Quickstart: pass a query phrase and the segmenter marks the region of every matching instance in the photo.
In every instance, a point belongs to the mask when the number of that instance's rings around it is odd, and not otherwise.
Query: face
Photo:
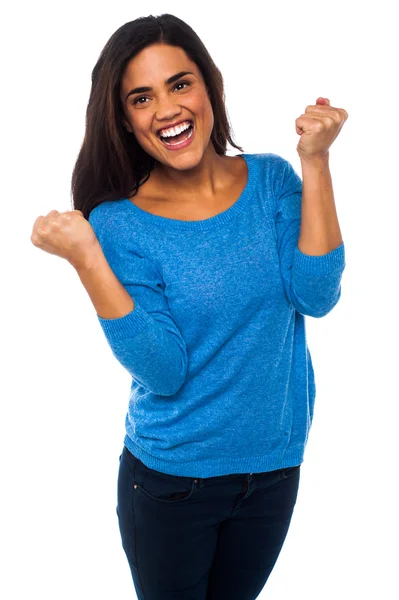
[[[192,168],[200,162],[210,143],[210,138],[214,123],[214,116],[203,78],[196,64],[190,60],[182,48],[159,44],[155,44],[145,48],[128,63],[121,81],[121,99],[125,115],[124,126],[134,134],[139,145],[150,155],[165,166],[183,170]],[[159,129],[166,129],[175,123],[188,120],[192,125],[189,129],[176,137],[166,137],[166,143],[159,139]],[[191,136],[187,143],[177,144],[180,140],[185,138],[191,130]],[[151,90],[136,90],[145,87]],[[181,72],[186,73],[175,78]],[[173,81],[167,82],[172,77]]]

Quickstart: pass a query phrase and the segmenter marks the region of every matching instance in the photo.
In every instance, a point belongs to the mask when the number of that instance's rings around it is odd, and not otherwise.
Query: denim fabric
[[[263,473],[236,474],[204,478],[185,477],[162,473],[146,466],[124,446],[119,463],[117,513],[122,543],[129,565],[138,600],[254,600],[260,594],[277,560],[287,534],[297,497],[300,475],[300,465]]]

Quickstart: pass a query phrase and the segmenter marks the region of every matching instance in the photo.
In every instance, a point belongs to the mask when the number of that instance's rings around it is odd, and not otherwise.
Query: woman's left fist
[[[320,97],[316,101],[316,105],[310,105],[306,107],[305,113],[295,120],[296,128],[296,132],[301,136],[297,146],[297,151],[301,158],[307,160],[317,157],[323,157],[327,155],[331,145],[339,133],[344,123],[348,117],[347,111],[341,108],[331,107],[329,99]]]

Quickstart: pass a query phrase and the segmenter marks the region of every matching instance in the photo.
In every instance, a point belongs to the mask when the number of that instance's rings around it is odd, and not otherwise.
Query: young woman
[[[118,476],[117,512],[121,537],[139,600],[253,600],[258,596],[274,567],[286,537],[297,498],[301,465],[312,421],[316,388],[311,358],[306,341],[304,316],[323,317],[337,304],[341,294],[340,281],[345,266],[344,247],[335,209],[327,152],[347,117],[346,111],[331,107],[328,99],[319,99],[296,120],[303,182],[287,160],[273,153],[226,155],[227,143],[242,151],[232,138],[225,107],[222,76],[195,32],[179,18],[166,14],[137,19],[119,28],[107,42],[93,70],[85,136],[72,177],[74,210],[61,213],[55,210],[36,219],[31,239],[38,248],[64,257],[74,266],[94,305],[99,322],[114,355],[132,376],[125,435]]]

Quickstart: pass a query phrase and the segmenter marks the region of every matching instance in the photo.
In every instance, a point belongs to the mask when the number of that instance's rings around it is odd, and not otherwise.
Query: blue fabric
[[[243,154],[248,169],[248,181],[241,195],[231,207],[218,215],[201,221],[183,221],[154,215],[141,209],[126,198],[102,203],[91,212],[89,219],[112,270],[134,300],[135,307],[129,314],[117,319],[98,319],[114,356],[132,377],[124,443],[133,455],[150,468],[169,474],[203,478],[228,474],[265,472],[301,464],[313,417],[316,388],[311,356],[306,341],[305,316],[319,318],[329,314],[341,296],[341,279],[345,264],[344,243],[323,256],[304,255],[297,247],[301,217],[302,180],[288,161],[276,154]]]

